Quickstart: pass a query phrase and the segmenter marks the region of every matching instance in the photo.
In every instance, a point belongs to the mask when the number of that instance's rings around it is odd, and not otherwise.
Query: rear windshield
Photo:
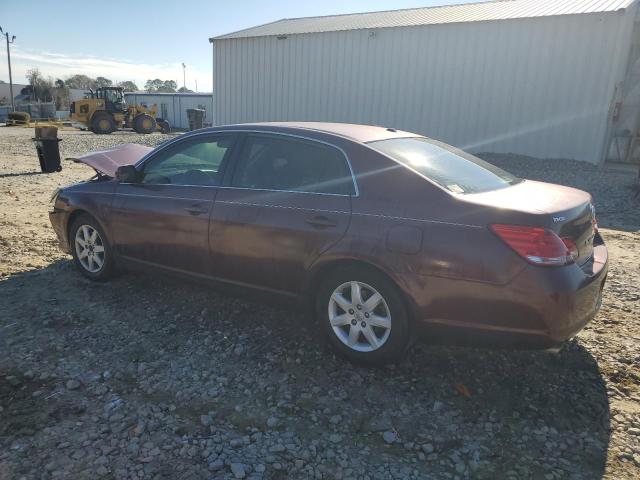
[[[368,145],[423,175],[453,193],[476,193],[500,189],[521,182],[519,178],[476,157],[446,144],[423,137],[413,137],[411,138],[400,138],[369,142]]]

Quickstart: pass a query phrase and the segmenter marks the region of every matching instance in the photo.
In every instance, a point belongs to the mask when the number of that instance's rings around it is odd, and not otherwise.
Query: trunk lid
[[[529,180],[525,180],[512,186],[483,193],[459,195],[462,200],[494,209],[497,217],[496,223],[544,227],[556,233],[560,238],[570,240],[576,247],[578,252],[575,260],[577,264],[582,265],[589,261],[593,253],[593,241],[596,233],[595,214],[590,193],[569,187]]]

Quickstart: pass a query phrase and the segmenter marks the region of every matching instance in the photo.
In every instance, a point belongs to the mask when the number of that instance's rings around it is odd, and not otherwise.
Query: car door
[[[140,167],[140,178],[137,183],[118,183],[113,204],[112,227],[114,234],[116,249],[119,256],[150,264],[193,273],[206,275],[210,274],[208,238],[209,232],[209,218],[215,197],[235,136],[229,133],[205,134],[190,137],[161,149],[146,160]]]
[[[356,190],[347,158],[342,151],[334,146],[313,140],[281,134],[247,133],[242,140],[235,157],[233,171],[216,198],[210,224],[210,242],[215,275],[229,281],[294,294],[299,292],[307,267],[323,252],[332,246],[345,234],[350,220],[351,196]]]

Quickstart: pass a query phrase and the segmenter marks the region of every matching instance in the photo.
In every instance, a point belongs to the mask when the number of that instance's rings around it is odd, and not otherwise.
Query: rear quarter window
[[[413,137],[409,138],[398,138],[371,142],[367,145],[388,156],[453,193],[460,194],[477,193],[505,188],[521,181],[519,178],[474,156],[446,144],[423,137]]]

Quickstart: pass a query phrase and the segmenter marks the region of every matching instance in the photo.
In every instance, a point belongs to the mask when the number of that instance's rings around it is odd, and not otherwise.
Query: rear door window
[[[249,134],[246,138],[238,159],[231,183],[232,187],[285,191],[350,195],[354,193],[354,182],[346,158],[339,149],[323,143],[281,135],[257,134]]]
[[[470,193],[476,193],[504,188],[520,182],[519,178],[474,156],[443,143],[423,137],[413,137],[409,138],[398,138],[379,141],[369,142],[369,146],[387,155],[453,193],[465,194]]]

